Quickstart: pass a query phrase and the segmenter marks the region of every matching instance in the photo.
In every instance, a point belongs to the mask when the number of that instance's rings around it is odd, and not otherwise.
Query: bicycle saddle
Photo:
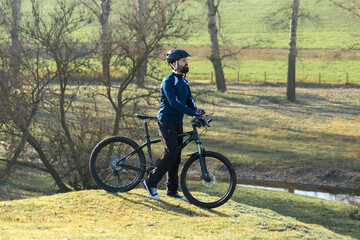
[[[157,119],[158,118],[149,116],[138,114],[136,114],[137,117],[144,120],[146,119],[150,119],[157,120]]]

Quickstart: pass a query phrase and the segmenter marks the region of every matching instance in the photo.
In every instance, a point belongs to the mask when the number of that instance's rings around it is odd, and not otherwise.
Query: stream
[[[281,182],[253,180],[240,180],[237,185],[239,186],[246,187],[263,189],[287,192],[295,194],[313,197],[328,200],[346,203],[349,203],[349,201],[354,201],[360,204],[360,189],[351,189],[335,187],[323,186],[303,184],[287,183]]]

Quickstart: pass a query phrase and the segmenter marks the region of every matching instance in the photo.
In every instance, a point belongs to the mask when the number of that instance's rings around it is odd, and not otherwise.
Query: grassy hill
[[[352,238],[337,234],[319,225],[304,223],[291,217],[283,216],[273,211],[250,206],[245,204],[238,200],[229,202],[221,207],[211,210],[202,209],[180,200],[166,198],[164,192],[160,191],[161,201],[152,201],[143,189],[136,189],[130,192],[118,194],[111,194],[101,190],[83,191],[29,199],[0,202],[0,239],[138,239],[142,238],[163,239],[293,239],[350,239]]]

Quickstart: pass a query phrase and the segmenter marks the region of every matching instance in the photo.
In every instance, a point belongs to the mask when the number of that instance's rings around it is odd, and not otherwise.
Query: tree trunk
[[[60,104],[59,108],[60,112],[60,122],[66,138],[70,151],[73,162],[74,165],[77,171],[83,187],[85,188],[89,188],[90,186],[90,181],[89,174],[86,174],[87,168],[88,170],[87,165],[85,165],[83,161],[82,162],[80,156],[79,158],[78,150],[69,130],[68,124],[66,120],[65,101],[65,97],[66,87],[68,80],[66,79],[61,79],[60,82]],[[74,190],[79,190],[76,186],[72,186],[76,189]]]
[[[10,173],[13,166],[16,163],[17,159],[22,151],[24,147],[26,142],[26,138],[24,134],[23,135],[21,138],[21,140],[18,147],[17,148],[13,156],[9,162],[8,161],[7,166],[5,170],[5,176],[1,177],[0,181],[5,181],[10,177]]]
[[[102,62],[102,79],[105,84],[110,84],[110,71],[111,49],[109,32],[109,28],[108,26],[111,3],[111,0],[101,0],[101,12],[100,17],[101,31],[100,42],[101,46]]]
[[[20,13],[21,0],[11,0],[12,16],[11,41],[12,40],[11,50],[12,58],[11,64],[12,70],[12,77],[15,81],[18,79],[20,70],[20,31],[21,11]]]
[[[218,3],[215,7],[214,0],[207,0],[208,14],[208,26],[211,42],[211,51],[210,60],[212,63],[214,68],[215,74],[216,85],[218,90],[222,92],[226,92],[226,85],[222,66],[221,62],[220,51],[218,41],[218,35],[217,37],[218,30],[216,24],[216,17],[218,5]]]
[[[60,192],[65,192],[72,191],[62,182],[61,178],[58,173],[47,159],[46,155],[45,154],[40,146],[36,140],[28,131],[24,131],[23,133],[26,134],[26,138],[28,142],[35,150],[38,154],[40,159],[43,163],[46,168],[49,172],[52,177],[55,181],[60,190]]]
[[[297,26],[298,18],[299,0],[295,0],[293,1],[292,10],[292,16],[290,24],[290,39],[289,46],[288,67],[287,88],[287,100],[291,101],[295,101],[296,99],[295,89],[296,87],[296,74],[295,76],[296,70],[296,61],[297,51],[296,44]]]
[[[144,42],[146,38],[146,29],[144,26],[147,14],[148,14],[148,10],[149,0],[138,0],[138,7],[139,21],[139,25],[140,29],[137,37],[138,45],[138,58],[139,58],[144,55],[145,51],[146,51]],[[145,85],[145,77],[147,73],[147,58],[141,65],[139,69],[136,74],[136,83],[139,88],[143,88]]]

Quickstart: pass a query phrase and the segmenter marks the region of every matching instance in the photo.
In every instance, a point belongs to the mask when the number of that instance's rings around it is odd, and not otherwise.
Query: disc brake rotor
[[[205,179],[202,179],[202,183],[207,187],[210,187],[214,185],[216,181],[216,180],[215,176],[211,173],[209,173],[209,175],[210,181],[206,181]]]

